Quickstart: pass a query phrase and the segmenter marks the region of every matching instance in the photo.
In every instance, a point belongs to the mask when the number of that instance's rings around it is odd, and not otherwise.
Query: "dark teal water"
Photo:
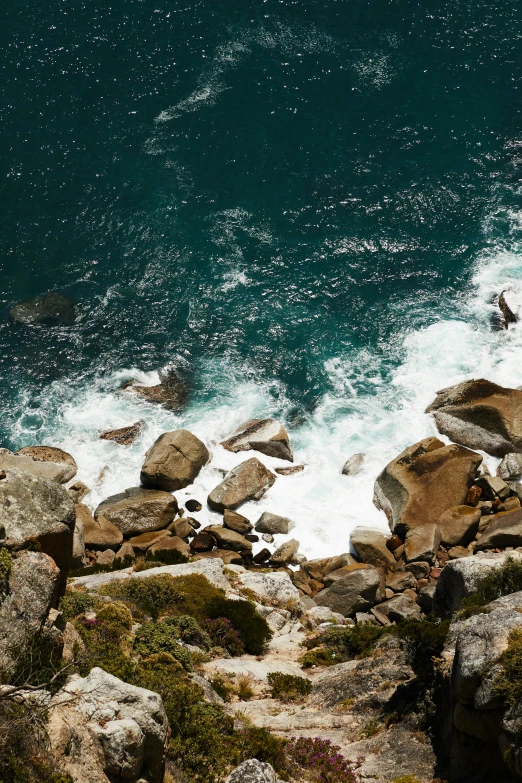
[[[349,392],[369,393],[368,377],[378,364],[379,383],[386,385],[402,361],[404,336],[447,318],[470,319],[465,308],[477,259],[490,246],[502,253],[514,243],[512,213],[519,208],[522,23],[517,3],[455,0],[425,4],[403,0],[264,0],[60,2],[4,0],[1,12],[1,224],[0,393],[4,445],[16,446],[49,432],[64,400],[122,368],[158,369],[172,362],[189,368],[194,401],[222,401],[243,378],[269,386],[273,412],[291,416],[293,407],[312,414],[327,394],[340,394],[331,362],[351,365]],[[8,320],[11,304],[57,288],[77,301],[80,317],[74,328],[15,327]],[[234,368],[229,381],[219,383],[219,367]],[[19,417],[36,415],[27,433]]]

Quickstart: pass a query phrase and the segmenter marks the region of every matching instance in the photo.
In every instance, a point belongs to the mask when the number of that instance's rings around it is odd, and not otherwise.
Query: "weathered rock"
[[[511,492],[520,500],[522,501],[522,483],[517,481],[513,482],[509,481],[511,482],[507,482]]]
[[[429,573],[431,569],[430,563],[422,561],[408,563],[405,567],[405,570],[413,574],[413,575],[417,580],[426,577]]]
[[[280,475],[287,476],[296,474],[301,472],[305,469],[305,465],[294,465],[294,466],[282,468],[283,467],[275,468],[275,472]]]
[[[168,738],[168,720],[159,694],[126,683],[98,668],[94,668],[85,679],[74,674],[51,701],[48,728],[51,751],[62,769],[70,775],[74,783],[105,783],[116,778],[136,783],[140,780],[149,783],[159,783],[163,780],[166,746]]]
[[[10,317],[14,323],[30,325],[40,324],[51,326],[67,326],[72,325],[75,321],[75,307],[72,301],[67,297],[57,292],[51,292],[26,301],[12,307],[10,310]]]
[[[340,579],[344,578],[344,576],[357,570],[374,569],[375,567],[369,564],[361,563],[356,563],[344,566],[334,571],[331,571],[323,577],[323,581],[326,586],[329,586]],[[384,579],[382,576],[383,583],[384,585]]]
[[[86,563],[85,556],[84,525],[81,516],[76,515],[73,536],[73,542],[72,553],[70,563],[70,569],[75,570],[83,567]]]
[[[211,534],[203,530],[194,537],[190,543],[190,547],[193,551],[198,553],[211,551],[215,547],[216,540]]]
[[[472,555],[472,551],[468,548],[460,546],[455,547],[451,547],[448,551],[449,559],[455,559]]]
[[[299,600],[299,591],[293,584],[288,574],[283,571],[278,571],[271,573],[247,572],[238,575],[243,586],[251,590],[262,598],[270,600],[275,600],[282,604],[289,602],[294,602]]]
[[[67,488],[67,490],[73,500],[74,504],[78,504],[91,492],[90,488],[83,482],[78,480],[71,485]]]
[[[54,481],[37,477],[31,474],[8,469],[6,478],[0,482],[0,526],[5,529],[7,546],[12,549],[21,549],[26,547],[32,542],[37,542],[41,550],[52,558],[60,570],[60,591],[64,590],[72,553],[75,521],[74,503],[66,490]]]
[[[194,513],[202,510],[202,504],[198,501],[195,499],[188,499],[185,504],[185,508],[191,513]]]
[[[318,559],[304,561],[301,566],[311,577],[319,581],[323,581],[325,576],[332,572],[349,565],[355,565],[356,561],[351,555],[347,554]]]
[[[140,397],[151,403],[161,405],[167,409],[179,412],[186,407],[189,395],[189,386],[185,377],[179,372],[172,368],[169,372],[164,371],[160,372],[160,383],[153,386],[144,386],[132,381],[126,383],[121,387],[122,391],[134,393]]]
[[[519,508],[513,511],[505,512],[493,515],[490,522],[485,531],[476,542],[473,549],[477,551],[495,548],[517,547],[522,546],[522,509]]]
[[[224,448],[233,452],[255,450],[267,455],[293,462],[293,456],[286,430],[275,419],[252,419],[240,426],[231,437],[221,443]]]
[[[376,568],[368,567],[363,569],[359,568],[347,573],[342,577],[333,582],[330,586],[318,593],[315,597],[316,605],[326,606],[333,611],[341,614],[345,617],[353,616],[356,612],[368,610],[384,597],[384,587],[381,576]]]
[[[343,623],[345,618],[340,614],[333,612],[325,606],[314,606],[306,611],[306,615],[316,623],[329,622],[337,624]]]
[[[211,551],[201,552],[194,554],[194,559],[217,559],[225,565],[228,566],[231,564],[244,566],[244,562],[242,554],[231,550],[215,549]]]
[[[186,429],[163,433],[148,451],[140,475],[141,482],[144,486],[169,491],[173,491],[186,487],[194,481],[203,466],[209,461],[210,455],[204,443]]]
[[[435,615],[442,617],[449,617],[461,607],[462,599],[476,591],[479,580],[493,570],[502,567],[510,557],[517,561],[522,561],[522,553],[514,551],[498,553],[482,553],[468,557],[449,561],[442,571],[437,581],[433,604]]]
[[[256,458],[251,458],[227,473],[224,479],[208,496],[208,506],[215,511],[223,512],[225,508],[235,509],[247,500],[260,499],[275,482],[276,476],[270,471]]]
[[[183,517],[176,519],[168,526],[167,530],[171,532],[173,536],[177,536],[183,539],[188,539],[192,535],[194,535],[194,529],[188,520],[188,518]]]
[[[112,430],[106,430],[99,435],[100,439],[111,441],[123,446],[130,446],[142,432],[145,422],[141,420],[131,425]]]
[[[420,619],[421,615],[419,607],[412,598],[403,594],[401,595],[396,595],[392,598],[378,605],[378,611],[383,614],[391,620],[399,622],[404,619]]]
[[[459,505],[451,508],[444,512],[437,521],[437,525],[441,533],[441,540],[444,545],[451,547],[459,545],[466,546],[475,538],[481,517],[481,513],[480,509],[471,507],[467,505]]]
[[[394,556],[387,546],[387,540],[390,536],[380,529],[362,526],[358,526],[351,532],[350,537],[351,543],[361,561],[375,566],[382,569],[386,572],[389,568],[394,568],[396,562]]]
[[[243,553],[252,551],[252,544],[240,534],[235,531],[219,525],[213,525],[205,527],[204,531],[215,539],[219,547]]]
[[[8,583],[7,595],[0,597],[0,669],[12,674],[18,660],[22,657],[43,627],[51,608],[57,600],[60,577],[60,572],[55,563],[48,555],[40,552],[24,551],[13,558]]]
[[[476,479],[476,485],[482,489],[483,493],[482,497],[487,500],[494,501],[497,497],[502,499],[507,498],[510,493],[510,490],[506,482],[498,476],[483,476]]]
[[[65,483],[71,480],[77,474],[77,465],[72,455],[59,448],[47,446],[27,446],[17,451],[16,454],[29,457],[38,462],[43,462],[52,463],[61,467],[63,473],[63,477],[59,483]],[[69,470],[65,470],[64,466],[68,466]]]
[[[276,515],[269,512],[264,512],[255,525],[255,530],[260,533],[266,533],[274,535],[279,534],[287,535],[291,530],[295,528],[295,523],[288,518]]]
[[[511,496],[507,498],[498,506],[497,511],[499,512],[512,511],[517,509],[521,507],[520,501],[518,497]]]
[[[98,552],[96,559],[96,564],[106,566],[112,566],[114,562],[115,558],[115,553],[112,549],[109,549]]]
[[[122,532],[124,536],[130,536],[165,528],[172,522],[178,512],[178,505],[176,499],[167,492],[137,487],[128,489],[103,501],[97,508],[94,514],[95,519],[98,520],[102,517],[118,527]]]
[[[123,540],[123,534],[119,528],[101,515],[95,520],[89,508],[83,504],[78,504],[76,507],[76,519],[82,523],[84,532],[84,543],[87,548],[96,550],[100,549],[113,548],[120,546]]]
[[[408,571],[397,571],[389,574],[386,580],[386,587],[389,588],[395,592],[401,592],[406,589],[415,587],[416,583],[416,579],[414,575]]]
[[[469,489],[474,480],[477,469],[482,460],[481,456],[459,446],[453,445],[446,446],[436,438],[428,438],[408,448],[386,466],[375,482],[374,504],[386,513],[392,531],[402,536],[408,530],[422,524],[435,524],[443,512],[454,506],[464,504]]]
[[[152,555],[173,550],[177,550],[184,556],[188,558],[192,554],[189,546],[181,537],[173,535],[175,536],[162,538],[149,548],[148,553]]]
[[[259,761],[254,758],[245,761],[228,776],[226,783],[278,783],[279,779],[276,773],[271,765],[267,763]]]
[[[497,468],[497,476],[507,482],[514,481],[519,481],[522,477],[522,454],[518,453],[508,453],[503,458]]]
[[[74,589],[79,587],[88,590],[97,590],[101,587],[114,581],[125,580],[132,577],[138,579],[165,574],[175,577],[198,573],[206,577],[210,583],[219,588],[230,589],[230,585],[223,573],[224,566],[222,561],[218,559],[212,560],[202,560],[195,562],[163,566],[142,571],[134,572],[128,569],[107,573],[88,575],[73,578],[69,581]]]
[[[223,522],[224,526],[241,534],[249,533],[253,529],[253,525],[247,518],[236,512],[230,509],[225,509]]]
[[[164,529],[157,531],[151,531],[129,539],[129,542],[135,551],[141,552],[145,552],[152,546],[163,539],[169,538],[172,534],[169,530]]]
[[[76,465],[73,466],[65,462],[58,463],[40,458],[37,459],[29,454],[17,453],[13,453],[6,449],[0,449],[0,469],[7,470],[15,470],[31,474],[38,478],[47,479],[62,484],[73,478],[76,473]]]
[[[436,587],[435,585],[428,585],[419,590],[417,598],[417,602],[422,611],[426,614],[431,614],[433,610],[433,600]]]
[[[356,453],[349,458],[345,463],[342,469],[342,475],[353,476],[357,475],[361,472],[365,459],[365,455],[362,453]]]
[[[126,541],[122,545],[116,552],[116,560],[122,561],[126,558],[134,559],[136,554],[130,542]]]
[[[441,540],[441,532],[436,524],[424,524],[409,530],[406,535],[405,542],[405,558],[407,562],[418,561],[434,564]]]
[[[427,408],[427,412],[432,412],[439,431],[462,445],[482,450],[494,456],[501,457],[509,453],[522,451],[522,391],[503,387],[483,379],[465,382],[438,392],[435,401]]]
[[[298,550],[299,542],[295,539],[290,539],[279,546],[272,554],[270,558],[270,562],[276,565],[290,562],[295,556]]]

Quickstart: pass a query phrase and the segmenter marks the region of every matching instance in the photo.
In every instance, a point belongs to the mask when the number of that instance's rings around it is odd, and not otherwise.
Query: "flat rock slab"
[[[125,537],[157,530],[167,527],[174,519],[178,510],[177,500],[167,492],[136,487],[105,499],[96,509],[94,515],[95,519],[103,517],[120,529]]]
[[[149,548],[163,539],[168,539],[173,534],[168,530],[162,530],[158,531],[153,531],[131,538],[128,543],[137,551],[144,552],[148,550]]]
[[[13,453],[6,449],[0,449],[0,468],[5,470],[12,469],[32,474],[37,477],[54,481],[60,484],[64,484],[74,477],[77,471],[76,464],[72,465],[65,462],[56,462],[40,458],[36,458],[30,454],[24,453]]]
[[[210,460],[210,455],[204,443],[189,431],[184,429],[163,433],[148,451],[141,470],[141,482],[144,486],[169,491],[177,490],[192,484],[202,468]]]
[[[289,601],[299,601],[300,594],[298,590],[293,584],[288,574],[283,571],[271,573],[259,573],[246,571],[240,574],[240,580],[243,586],[251,590],[262,598],[276,600],[280,603],[285,603]]]
[[[286,663],[281,660],[269,661],[271,660],[259,660],[254,656],[244,655],[238,658],[216,659],[204,665],[205,671],[210,672],[217,670],[230,674],[243,675],[250,675],[257,680],[262,681],[267,681],[268,674],[278,672],[306,678],[308,677],[307,673],[296,663]]]
[[[293,462],[293,456],[287,432],[281,424],[273,419],[252,419],[240,426],[231,437],[221,443],[224,448],[233,452],[256,450],[264,454]]]
[[[143,571],[135,572],[130,568],[103,574],[95,574],[72,578],[70,582],[72,587],[83,587],[89,591],[96,591],[101,587],[112,582],[131,578],[147,578],[164,574],[174,577],[196,574],[202,574],[215,586],[226,590],[230,590],[230,584],[224,574],[224,563],[217,557],[216,559],[200,560],[190,563],[164,566]]]
[[[248,500],[259,500],[275,482],[276,476],[270,471],[256,458],[252,458],[242,463],[226,474],[224,480],[208,495],[208,505],[213,511],[224,512],[225,508],[235,509]]]

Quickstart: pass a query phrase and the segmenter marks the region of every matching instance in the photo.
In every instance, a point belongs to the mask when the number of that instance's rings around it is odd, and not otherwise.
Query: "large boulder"
[[[36,542],[41,551],[50,556],[61,571],[60,590],[64,589],[72,553],[75,521],[75,510],[74,503],[66,490],[54,481],[15,470],[7,469],[6,478],[0,481],[0,526],[5,528],[7,546],[13,550],[20,550]]]
[[[512,452],[522,452],[522,391],[503,387],[484,379],[469,381],[441,390],[426,411],[433,413],[438,430],[456,442],[473,449],[480,449],[494,456],[501,457]]]
[[[172,565],[168,565],[135,572],[128,568],[108,573],[92,574],[71,578],[70,583],[73,588],[83,588],[89,591],[96,591],[101,587],[114,581],[125,580],[131,578],[137,579],[148,578],[161,575],[168,575],[174,577],[196,574],[201,574],[212,584],[217,587],[226,590],[230,589],[230,584],[224,574],[224,562],[218,558],[214,560],[202,561]]]
[[[0,670],[11,674],[16,666],[17,661],[24,658],[24,654],[43,627],[48,615],[49,611],[56,602],[60,577],[60,572],[54,561],[47,555],[41,552],[23,551],[12,558],[7,589],[0,589]]]
[[[13,306],[10,310],[10,316],[14,323],[32,325],[36,324],[53,325],[72,325],[75,320],[75,307],[73,302],[67,297],[57,292],[51,292],[23,302]]]
[[[76,524],[82,524],[84,544],[88,549],[98,550],[102,550],[119,547],[123,541],[123,534],[120,528],[102,516],[95,520],[88,506],[81,504],[76,504]]]
[[[467,505],[458,505],[446,510],[438,519],[437,524],[441,534],[441,539],[443,544],[449,547],[458,546],[466,546],[475,538],[481,517],[481,512],[479,508],[474,508]]]
[[[483,460],[480,455],[456,445],[445,446],[438,438],[430,437],[404,450],[401,454],[388,464],[375,481],[374,504],[385,512],[392,531],[402,535],[410,529],[422,524],[436,524],[442,513],[451,507],[464,504],[470,487],[474,481],[477,469]]]
[[[350,541],[357,555],[362,562],[370,564],[382,569],[386,572],[389,568],[394,568],[396,564],[395,558],[391,551],[387,548],[386,543],[390,536],[380,529],[362,526],[358,526],[350,533]]]
[[[273,419],[252,419],[240,426],[231,437],[221,443],[224,448],[233,452],[255,450],[267,455],[293,462],[293,456],[287,432],[281,424]]]
[[[203,466],[209,461],[210,455],[204,443],[187,430],[182,429],[162,434],[148,451],[141,470],[141,482],[144,486],[169,491],[173,491],[186,487],[194,481]]]
[[[124,536],[130,536],[161,529],[168,526],[176,516],[178,509],[177,500],[167,492],[158,490],[146,489],[136,487],[127,489],[123,492],[108,498],[101,503],[95,511],[94,516],[98,522],[101,518],[107,520],[120,529]]]
[[[366,568],[345,567],[345,572],[342,576],[331,583],[329,587],[319,592],[315,597],[316,605],[325,606],[334,611],[346,617],[352,616],[357,612],[364,612],[372,607],[384,598],[384,582],[378,569],[370,566]]]
[[[242,585],[255,593],[263,599],[271,601],[275,600],[279,603],[284,604],[288,602],[295,602],[299,601],[300,595],[298,590],[293,584],[288,574],[283,571],[278,571],[267,573],[262,573],[246,571],[239,574],[238,575]]]
[[[253,758],[245,761],[238,767],[234,769],[227,779],[225,783],[278,783],[279,779],[276,773],[271,765]]]
[[[50,702],[48,729],[51,752],[66,774],[70,775],[74,783],[107,783],[114,780],[124,780],[130,783],[162,783],[164,772],[166,747],[168,739],[168,720],[159,694],[124,682],[96,667],[84,678],[74,674]]]
[[[456,559],[448,562],[442,570],[438,579],[433,601],[433,608],[436,615],[442,617],[451,617],[454,612],[461,608],[463,598],[476,592],[479,581],[494,569],[501,568],[510,559],[522,562],[522,553],[515,551],[492,553],[483,552],[472,556]]]
[[[0,449],[0,468],[5,470],[12,469],[31,474],[39,478],[49,479],[62,485],[73,478],[77,471],[76,463],[72,457],[59,449],[48,449],[44,447],[29,447],[16,453],[11,452],[6,449]],[[38,456],[34,455],[37,449],[45,450]],[[42,453],[46,454],[47,458],[42,457]],[[52,453],[53,459],[49,458]]]
[[[518,547],[522,546],[522,507],[511,511],[496,514],[490,517],[491,521],[484,532],[476,542],[474,546],[475,551],[497,548]]]
[[[224,508],[235,509],[248,500],[260,499],[275,482],[276,476],[270,471],[256,458],[251,458],[242,463],[229,472],[221,483],[211,491],[208,497],[208,506],[215,511],[224,512]]]

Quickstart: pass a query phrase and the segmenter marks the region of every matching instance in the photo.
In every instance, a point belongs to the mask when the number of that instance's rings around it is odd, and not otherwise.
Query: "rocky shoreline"
[[[187,429],[163,433],[145,454],[138,484],[89,508],[89,488],[76,480],[75,458],[58,448],[36,445],[16,452],[0,451],[0,675],[0,726],[8,737],[17,709],[23,730],[0,745],[0,768],[6,780],[15,746],[27,780],[157,783],[301,781],[403,783],[439,781],[516,781],[522,777],[522,685],[516,690],[518,661],[522,680],[522,613],[522,391],[475,379],[440,392],[427,411],[450,444],[432,436],[410,446],[389,463],[375,480],[374,503],[388,519],[389,532],[362,524],[352,530],[350,551],[318,559],[304,559],[292,533],[298,521],[264,511],[255,522],[239,513],[243,503],[263,497],[279,478],[298,472],[287,431],[276,419],[249,420],[220,444],[239,460],[205,498],[190,498],[179,508],[174,492],[191,486],[212,455],[205,444]],[[100,435],[125,447],[140,433],[141,422]],[[223,521],[203,527],[197,517],[204,501]],[[348,459],[341,472],[356,477],[365,456],[357,453]],[[502,459],[493,477],[483,462],[483,453]],[[263,454],[284,462],[273,472],[264,465]],[[165,388],[147,399],[166,405]],[[189,700],[193,715],[180,709]],[[288,536],[274,548],[275,536]]]

